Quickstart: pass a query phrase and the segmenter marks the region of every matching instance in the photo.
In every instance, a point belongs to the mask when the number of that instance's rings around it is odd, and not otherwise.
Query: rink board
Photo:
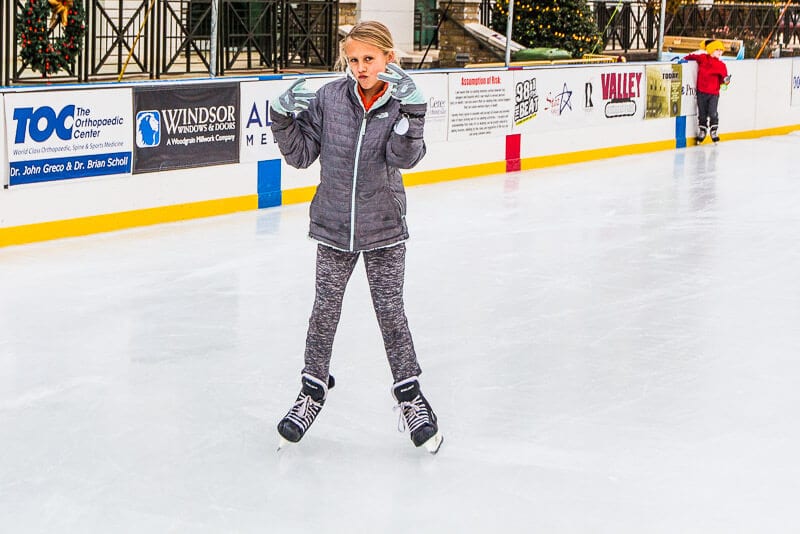
[[[17,244],[310,201],[318,184],[319,163],[301,171],[285,164],[269,130],[269,103],[298,77],[286,75],[230,79],[152,82],[129,85],[81,85],[58,88],[9,88],[2,90],[0,157],[0,246]],[[696,130],[696,64],[651,63],[540,67],[509,70],[501,68],[418,71],[414,74],[428,101],[426,132],[427,155],[416,168],[404,172],[406,185],[418,185],[691,146]],[[800,60],[788,58],[757,62],[750,60],[726,62],[734,81],[719,99],[720,127],[722,141],[784,134],[800,128]],[[314,90],[340,74],[309,75],[308,86]],[[227,88],[226,97],[214,88]]]

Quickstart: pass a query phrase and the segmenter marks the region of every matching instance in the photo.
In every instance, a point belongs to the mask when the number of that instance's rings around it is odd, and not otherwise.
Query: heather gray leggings
[[[421,373],[416,356],[404,309],[403,292],[406,244],[401,243],[392,247],[363,252],[365,268],[375,311],[393,378],[397,382]],[[316,272],[316,294],[307,334],[304,372],[324,380],[328,376],[334,338],[340,317],[343,298],[347,284],[361,253],[340,251],[320,244],[317,249]]]

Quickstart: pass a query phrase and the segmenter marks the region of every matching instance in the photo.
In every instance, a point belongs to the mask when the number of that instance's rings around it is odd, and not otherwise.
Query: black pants
[[[718,124],[718,107],[719,95],[700,92],[698,90],[697,95],[698,119],[699,126],[705,126],[707,125],[712,128],[716,127]]]
[[[406,248],[404,242],[392,247],[363,252],[364,262],[374,308],[393,377],[396,382],[421,374],[404,310],[403,293]],[[305,352],[305,367],[303,371],[326,382],[329,372],[333,341],[340,318],[343,298],[347,284],[361,253],[340,251],[324,245],[318,245],[316,267],[316,292],[314,305],[309,322]]]

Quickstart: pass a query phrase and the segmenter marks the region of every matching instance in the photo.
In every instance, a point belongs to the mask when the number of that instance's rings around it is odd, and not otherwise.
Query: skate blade
[[[294,444],[294,443],[286,439],[282,436],[281,437],[279,433],[279,440],[277,448],[277,452],[279,452],[283,449],[288,447]]]
[[[443,442],[443,435],[438,432],[436,434],[424,443],[422,445],[428,452],[432,454],[436,454],[439,450]]]

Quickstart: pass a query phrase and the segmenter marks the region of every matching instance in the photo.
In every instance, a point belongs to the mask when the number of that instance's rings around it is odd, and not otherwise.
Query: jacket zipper
[[[365,132],[367,120],[367,112],[365,109],[360,130],[356,150],[353,174],[353,179],[351,203],[351,210],[350,225],[351,229],[350,234],[350,252],[354,252],[355,226],[355,216],[356,198],[357,180],[358,168],[362,143]]]

